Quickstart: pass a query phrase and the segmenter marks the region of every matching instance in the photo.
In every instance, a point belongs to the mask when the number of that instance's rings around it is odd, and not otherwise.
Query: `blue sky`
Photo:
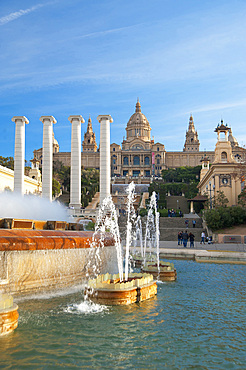
[[[33,150],[42,147],[42,124],[39,120],[41,115],[53,115],[58,122],[54,127],[55,136],[60,144],[60,151],[70,151],[71,126],[67,116],[80,113],[86,121],[82,128],[83,135],[90,114],[98,143],[99,139],[99,124],[95,118],[100,114],[111,114],[115,122],[111,126],[111,141],[121,144],[127,122],[134,112],[136,102],[139,97],[143,112],[149,120],[155,141],[163,142],[167,151],[182,151],[190,113],[192,113],[201,144],[200,149],[213,150],[217,139],[214,130],[221,118],[230,126],[240,145],[246,144],[245,120],[246,112],[246,5],[246,1],[194,0],[69,0],[32,1],[0,0],[0,79],[0,121],[2,134],[0,138],[0,156],[14,156],[14,124],[10,119],[17,115],[24,115],[31,121],[26,127],[26,160],[31,159]]]

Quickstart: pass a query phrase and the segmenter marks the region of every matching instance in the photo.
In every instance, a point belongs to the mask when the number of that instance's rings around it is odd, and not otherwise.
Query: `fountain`
[[[151,196],[149,208],[147,216],[145,236],[144,245],[144,250],[141,246],[141,255],[134,254],[133,259],[136,266],[141,266],[143,272],[151,273],[154,277],[163,281],[171,281],[176,280],[177,276],[177,272],[172,263],[160,260],[159,257],[160,252],[159,247],[159,213],[157,210],[156,194],[154,191]],[[151,253],[154,249],[155,254]],[[148,255],[146,254],[148,249]],[[142,245],[142,242],[139,243]]]
[[[111,196],[104,199],[100,207],[95,229],[94,237],[99,237],[99,244],[102,248],[104,244],[104,234],[106,230],[113,235],[117,252],[118,268],[118,274],[98,274],[98,269],[97,265],[100,261],[97,256],[97,248],[93,248],[90,260],[88,267],[88,277],[92,274],[94,278],[89,280],[84,292],[85,298],[97,303],[109,305],[126,305],[145,300],[150,298],[157,294],[157,286],[151,274],[145,273],[129,273],[129,249],[132,237],[132,228],[131,221],[134,220],[135,213],[132,207],[134,196],[134,184],[132,183],[128,190],[128,209],[126,241],[125,270],[123,274],[123,266],[122,251],[120,239],[117,214]]]

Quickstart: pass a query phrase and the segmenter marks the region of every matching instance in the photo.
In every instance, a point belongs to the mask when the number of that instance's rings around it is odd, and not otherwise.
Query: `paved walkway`
[[[205,246],[204,244],[200,244],[200,242],[195,242],[194,245],[196,250],[224,251],[239,252],[245,252],[246,254],[246,244],[232,243],[219,243],[221,244],[215,243],[211,244],[205,243]],[[189,241],[186,249],[182,246],[179,246],[177,242],[175,241],[160,241],[160,248],[171,249],[189,250]]]

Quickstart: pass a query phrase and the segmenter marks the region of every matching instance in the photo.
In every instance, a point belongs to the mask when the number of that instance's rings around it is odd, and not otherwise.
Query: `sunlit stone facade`
[[[119,178],[135,178],[148,180],[151,176],[160,176],[163,169],[172,168],[177,168],[183,166],[196,166],[201,164],[201,159],[205,156],[209,157],[210,162],[214,162],[214,151],[199,151],[200,145],[192,114],[190,116],[188,126],[185,136],[184,147],[182,151],[174,151],[172,152],[166,151],[164,144],[159,142],[155,142],[151,134],[151,125],[142,111],[139,99],[136,104],[135,112],[132,115],[126,125],[126,134],[121,144],[114,143],[110,143],[111,170],[111,176]],[[94,168],[99,169],[100,165],[100,149],[97,145],[92,123],[91,118],[89,118],[86,131],[82,144],[83,150],[81,153],[81,165],[85,168]],[[71,152],[60,152],[58,143],[53,136],[53,159],[61,161],[64,165],[71,166]],[[232,135],[231,129],[229,129],[228,139],[232,147],[233,156],[239,156],[245,161],[246,159],[246,150],[238,145],[237,141]],[[42,148],[34,151],[34,156],[42,163]],[[177,135],[182,135],[182,133],[177,133]]]

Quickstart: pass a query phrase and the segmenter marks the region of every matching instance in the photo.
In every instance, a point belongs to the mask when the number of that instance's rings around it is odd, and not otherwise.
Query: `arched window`
[[[138,156],[134,156],[133,160],[133,164],[136,165],[140,165],[140,157]]]
[[[161,162],[161,157],[158,153],[158,155],[156,155],[156,163],[158,166]]]
[[[150,164],[150,160],[149,157],[145,157],[144,159],[144,163],[145,165],[149,165]]]
[[[221,161],[223,162],[227,162],[227,153],[226,152],[222,152],[221,155]]]
[[[128,157],[124,157],[123,160],[123,164],[125,165],[129,165],[129,162]]]

